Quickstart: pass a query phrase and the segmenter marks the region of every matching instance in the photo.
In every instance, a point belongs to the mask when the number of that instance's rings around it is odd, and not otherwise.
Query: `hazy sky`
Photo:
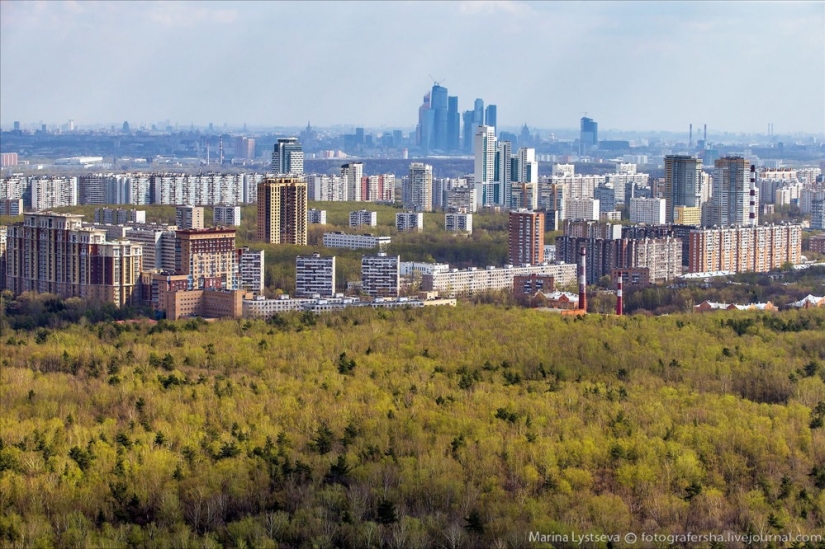
[[[537,2],[133,2],[33,2],[4,0],[0,2],[0,123],[7,128],[12,121],[56,123],[148,123],[168,119],[173,123],[266,126],[354,124],[369,127],[413,127],[417,121],[417,109],[434,76],[459,98],[459,110],[469,110],[476,96],[498,105],[499,126],[528,125],[541,128],[575,128],[584,110],[605,129],[646,130],[685,130],[689,123],[706,123],[716,131],[765,131],[771,121],[777,133],[796,131],[825,133],[825,2]]]

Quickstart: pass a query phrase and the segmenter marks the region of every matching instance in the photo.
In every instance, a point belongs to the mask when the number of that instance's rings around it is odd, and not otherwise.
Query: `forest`
[[[240,320],[155,322],[143,319],[102,320],[108,312],[51,302],[41,295],[26,306],[55,321],[38,329],[14,328],[15,311],[0,319],[0,547],[356,547],[552,547],[529,541],[528,534],[613,534],[631,531],[665,534],[724,532],[753,535],[825,533],[825,310],[699,314],[563,317],[536,310],[479,304],[404,310],[348,310],[322,316],[294,313],[263,321]],[[824,542],[756,544],[757,546],[823,548]]]

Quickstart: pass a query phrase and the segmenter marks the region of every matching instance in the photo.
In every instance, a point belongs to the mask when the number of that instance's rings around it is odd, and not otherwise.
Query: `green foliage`
[[[825,409],[825,311],[739,312],[694,315],[563,318],[538,311],[462,303],[457,308],[347,311],[304,320],[301,314],[284,314],[277,322],[245,321],[134,323],[88,322],[3,332],[2,405],[0,409],[0,546],[87,547],[233,547],[524,546],[523,532],[596,532],[641,531],[655,519],[658,531],[815,532],[821,529],[825,497],[824,429]],[[44,315],[64,315],[73,306],[42,302]],[[50,332],[39,345],[34,342],[40,328]]]
[[[356,363],[354,359],[348,358],[346,352],[342,352],[338,358],[338,369],[339,373],[346,375],[352,375],[353,371],[356,367]]]
[[[394,503],[386,499],[383,499],[378,502],[376,510],[376,519],[378,523],[386,525],[392,524],[398,521],[397,511]]]

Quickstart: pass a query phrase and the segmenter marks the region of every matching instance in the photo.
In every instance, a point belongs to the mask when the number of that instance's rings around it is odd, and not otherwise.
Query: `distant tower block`
[[[692,150],[693,146],[692,132],[693,128],[692,127],[692,122],[689,126],[689,150]]]
[[[749,223],[752,227],[756,225],[756,177],[755,164],[752,163],[750,166],[750,187],[749,192],[750,196],[749,211]]]
[[[579,278],[579,309],[586,312],[587,310],[586,281],[586,249],[583,245],[580,249]]]

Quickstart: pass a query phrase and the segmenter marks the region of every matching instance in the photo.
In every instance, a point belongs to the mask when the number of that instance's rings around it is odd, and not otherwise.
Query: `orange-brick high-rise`
[[[530,264],[536,265],[544,262],[544,213],[522,209],[515,211],[511,211],[509,215],[508,236],[509,243],[508,248],[508,262],[514,265]]]

